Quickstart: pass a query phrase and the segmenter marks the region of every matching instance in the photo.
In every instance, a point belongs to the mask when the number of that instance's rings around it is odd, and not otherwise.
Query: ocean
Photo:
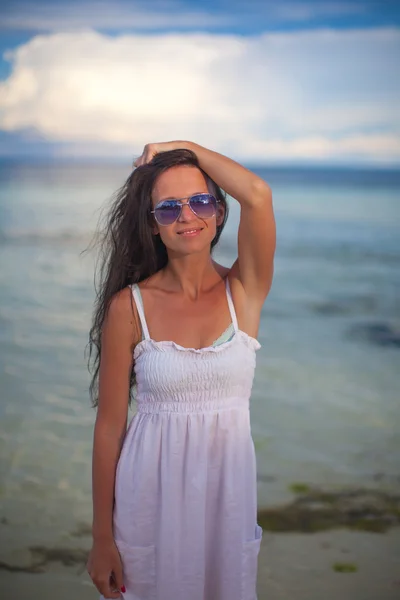
[[[277,226],[277,247],[273,287],[263,309],[259,337],[262,348],[257,354],[257,369],[251,401],[252,430],[257,456],[259,506],[279,505],[292,498],[291,485],[296,482],[319,486],[378,486],[391,490],[400,488],[400,202],[400,171],[270,167],[253,169],[272,186]],[[88,391],[89,380],[84,353],[88,338],[93,298],[94,253],[82,253],[91,239],[101,209],[129,174],[129,167],[118,165],[21,164],[0,162],[0,447],[1,480],[0,497],[2,521],[19,541],[52,543],[91,521],[91,453],[95,411],[91,408]],[[227,266],[235,259],[239,212],[237,202],[230,200],[230,217],[214,257]]]

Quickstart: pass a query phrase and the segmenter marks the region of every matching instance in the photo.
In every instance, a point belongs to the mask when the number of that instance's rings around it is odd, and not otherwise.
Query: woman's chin
[[[193,237],[186,237],[178,240],[174,240],[174,243],[166,244],[167,251],[176,254],[181,254],[185,255],[194,253],[207,252],[209,253],[211,245],[212,239],[206,239],[199,236]]]

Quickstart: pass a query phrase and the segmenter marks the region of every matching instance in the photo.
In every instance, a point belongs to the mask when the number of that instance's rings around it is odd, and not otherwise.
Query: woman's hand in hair
[[[183,141],[168,141],[170,142],[150,143],[145,145],[141,155],[133,162],[133,167],[138,167],[148,163],[153,159],[156,154],[167,151],[178,149],[183,149],[188,147],[188,143]]]

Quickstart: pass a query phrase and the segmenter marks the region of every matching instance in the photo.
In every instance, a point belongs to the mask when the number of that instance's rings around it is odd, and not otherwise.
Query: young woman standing
[[[271,191],[266,182],[231,159],[191,142],[178,141],[146,145],[133,171],[114,202],[105,229],[101,275],[89,345],[95,356],[91,395],[97,410],[93,450],[93,544],[86,567],[102,598],[119,598],[130,600],[256,600],[257,567],[262,531],[257,522],[256,460],[250,425],[249,404],[255,366],[255,352],[260,346],[257,336],[262,306],[271,287],[276,236]],[[238,236],[238,258],[229,269],[216,263],[210,253],[220,237],[227,215],[227,204],[221,188],[240,203],[241,214]],[[127,429],[127,415],[132,385],[136,388],[137,411]]]

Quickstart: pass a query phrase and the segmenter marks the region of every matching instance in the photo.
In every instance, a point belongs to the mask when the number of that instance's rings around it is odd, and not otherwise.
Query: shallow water
[[[271,169],[258,171],[273,187],[278,234],[278,241],[273,288],[264,307],[259,335],[261,344],[251,406],[252,431],[257,452],[260,506],[281,502],[290,497],[288,485],[295,481],[319,484],[359,484],[398,488],[400,419],[398,371],[400,349],[394,333],[400,329],[400,173]],[[93,299],[93,256],[81,255],[97,222],[98,209],[123,182],[129,171],[122,166],[88,166],[24,165],[0,164],[0,320],[1,508],[7,523],[35,539],[35,531],[49,538],[74,529],[78,522],[91,522],[91,455],[94,412],[90,407],[88,392],[89,377],[84,357]],[[231,201],[231,214],[215,258],[228,265],[235,259],[238,206]],[[368,327],[377,323],[391,328],[393,335],[379,340]]]

